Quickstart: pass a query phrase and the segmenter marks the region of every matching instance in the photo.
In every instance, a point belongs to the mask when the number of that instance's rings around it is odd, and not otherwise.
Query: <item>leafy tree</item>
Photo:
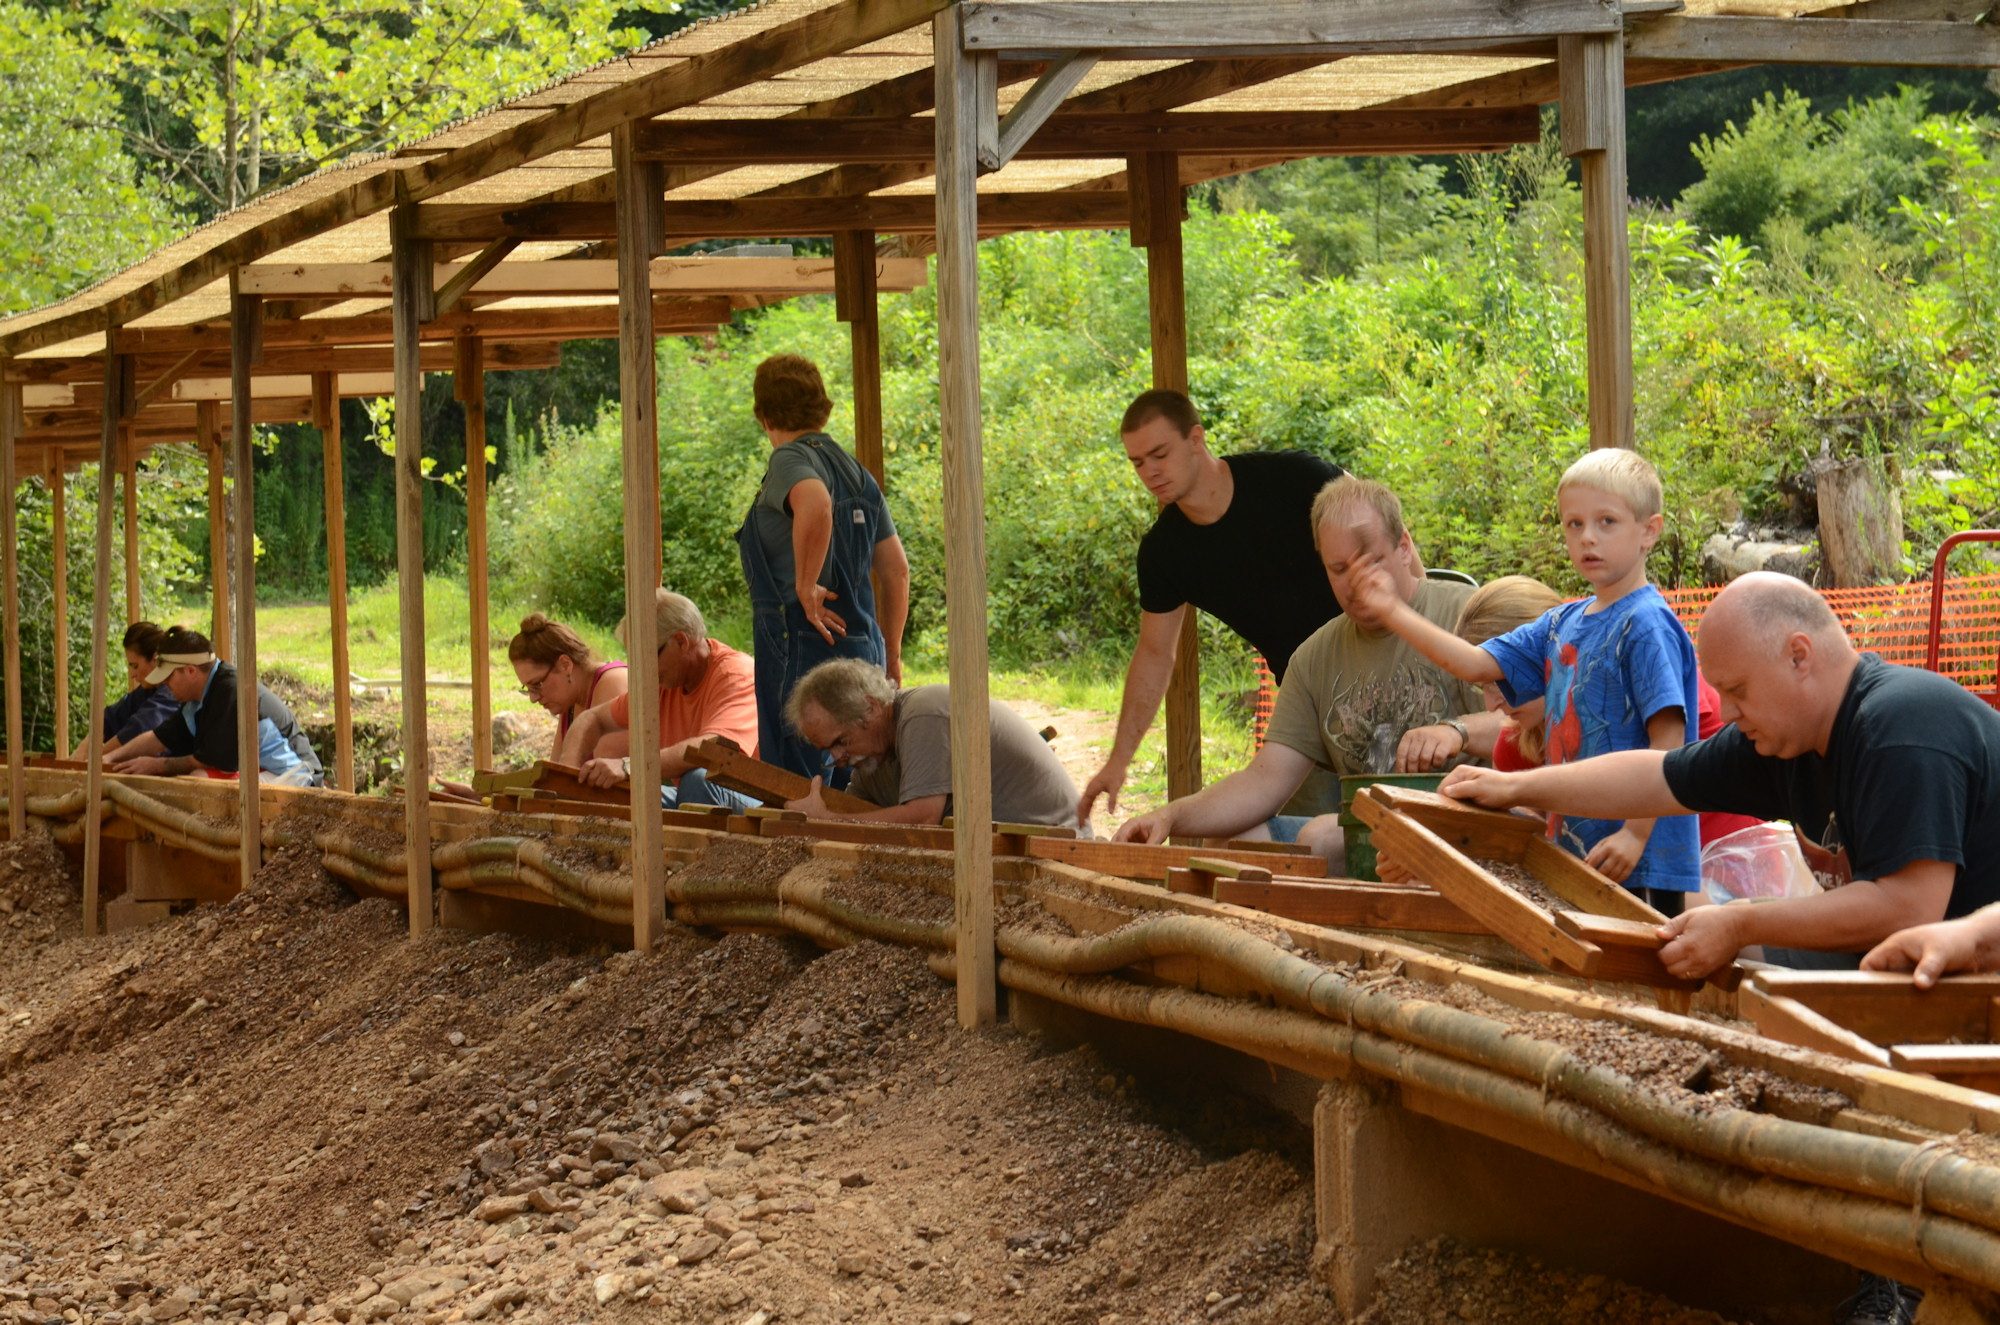
[[[0,119],[0,157],[9,164],[0,175],[0,311],[16,311],[47,303],[133,260],[170,235],[180,222],[164,191],[141,175],[135,162],[124,154],[115,122],[116,98],[105,82],[108,63],[103,53],[74,42],[66,19],[14,0],[0,4]]]
[[[499,5],[483,0],[210,0],[168,4],[152,0],[84,0],[72,26],[117,92],[127,145],[206,213],[226,209],[350,155],[412,141],[470,113],[648,40],[648,30],[631,22],[639,15],[673,18],[684,8],[675,0],[527,0]]]

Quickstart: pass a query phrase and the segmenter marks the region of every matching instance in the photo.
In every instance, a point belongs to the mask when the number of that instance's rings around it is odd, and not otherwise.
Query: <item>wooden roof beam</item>
[[[667,61],[661,70],[615,85],[511,129],[404,167],[390,160],[374,164],[371,173],[326,195],[275,215],[187,257],[129,291],[99,303],[89,303],[0,336],[0,356],[13,356],[127,323],[214,282],[236,268],[333,227],[441,194],[604,135],[616,125],[688,106],[733,89],[896,34],[925,22],[948,0],[855,0],[814,10],[684,60]]]
[[[1599,0],[1424,0],[1270,0],[1253,6],[1222,0],[1130,0],[1114,5],[1088,0],[971,0],[959,7],[965,51],[1017,58],[1059,59],[1078,51],[1096,51],[1106,58],[1189,59],[1278,54],[1340,54],[1456,51],[1565,35],[1617,32],[1623,22],[1617,5]]]
[[[669,242],[687,235],[715,238],[814,236],[859,229],[888,233],[928,232],[934,227],[935,203],[931,196],[855,196],[801,201],[769,197],[676,201],[669,195],[662,208]],[[538,238],[613,239],[616,221],[609,203],[545,203],[518,207],[430,204],[419,210],[419,232],[437,239]],[[1110,203],[1079,206],[1074,198],[1055,191],[981,195],[981,233],[1050,228],[1117,228],[1128,218]]]
[[[742,293],[793,295],[834,292],[835,270],[831,258],[656,258],[650,265],[651,287],[656,294],[723,295]],[[328,264],[260,264],[240,269],[239,287],[244,294],[287,297],[321,295],[373,297],[387,293],[390,276],[389,263],[332,263]],[[544,296],[615,295],[618,291],[615,259],[586,259],[501,263],[471,286],[472,292],[486,296]],[[928,277],[923,262],[881,258],[876,276],[882,290],[918,289]],[[459,269],[451,265],[438,265],[434,272],[440,287],[452,280]]]
[[[268,352],[256,368],[260,374],[308,374],[316,372],[389,372],[392,360],[388,349],[360,346],[316,349],[281,349]],[[20,379],[30,383],[30,389],[71,391],[75,385],[100,382],[104,366],[101,356],[75,359],[24,361],[49,366],[51,371]],[[501,342],[487,357],[488,370],[534,370],[556,366],[560,361],[560,342]],[[227,369],[221,355],[209,348],[196,348],[197,356],[183,376],[215,377]],[[450,371],[454,365],[450,344],[425,344],[420,351],[420,363],[426,371]],[[140,381],[151,380],[179,359],[180,355],[136,356]],[[47,407],[60,403],[54,395],[41,397]]]
[[[1832,22],[1811,19],[1667,15],[1635,22],[1626,35],[1627,58],[1746,63],[1895,66],[1937,68],[2000,68],[2000,29],[1983,23],[1939,21],[1905,21],[1861,18]]]
[[[615,336],[618,308],[610,304],[576,308],[455,312],[423,327],[424,341],[448,344],[459,336],[476,336],[491,346],[504,341],[554,342]],[[288,348],[383,346],[393,342],[389,313],[375,313],[355,317],[269,324],[265,330],[266,351]],[[660,335],[706,334],[731,318],[734,308],[727,296],[655,300],[655,320]],[[208,350],[227,342],[226,320],[180,327],[150,328],[121,333],[121,345],[130,344],[136,352],[178,353],[197,346]]]
[[[1472,111],[1440,110],[1325,112],[1215,111],[1112,115],[1057,114],[1017,149],[1023,159],[1118,158],[1155,151],[1187,155],[1222,155],[1275,152],[1296,155],[1440,153],[1483,150],[1537,139],[1539,119],[1531,106]],[[671,164],[730,163],[742,165],[881,162],[931,163],[935,150],[935,127],[927,118],[803,122],[775,135],[765,120],[716,120],[642,126],[638,133],[642,157]]]

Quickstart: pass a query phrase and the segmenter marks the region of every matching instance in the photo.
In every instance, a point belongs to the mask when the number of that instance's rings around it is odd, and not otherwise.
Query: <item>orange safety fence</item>
[[[1919,667],[1926,666],[1932,591],[1930,579],[1879,587],[1820,590],[1858,649],[1879,654],[1885,661]],[[1937,671],[1975,691],[1991,692],[2000,682],[1995,663],[2000,660],[2000,573],[1948,578],[1945,582]],[[1692,634],[1704,609],[1720,590],[1720,585],[1663,591],[1663,595]]]
[[[1984,696],[2000,693],[2000,572],[1950,578],[1945,581],[1937,671]],[[1879,654],[1887,662],[1923,667],[1927,663],[1932,584],[1929,579],[1881,587],[1820,590],[1858,649]],[[1720,591],[1721,585],[1661,591],[1692,636],[1707,605]],[[1259,689],[1252,723],[1256,749],[1263,746],[1275,701],[1275,681],[1260,655],[1257,662]]]

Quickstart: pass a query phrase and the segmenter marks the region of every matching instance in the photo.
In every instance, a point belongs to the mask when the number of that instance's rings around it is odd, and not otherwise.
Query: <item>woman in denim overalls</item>
[[[760,364],[754,382],[754,413],[774,447],[764,480],[737,537],[753,612],[755,676],[761,758],[809,777],[828,773],[827,757],[785,726],[782,708],[794,684],[817,663],[836,657],[858,657],[882,666],[893,682],[901,682],[901,640],[908,602],[908,564],[876,480],[822,430],[832,408],[817,368],[803,357],[780,354]],[[871,574],[880,579],[883,597],[878,605]]]

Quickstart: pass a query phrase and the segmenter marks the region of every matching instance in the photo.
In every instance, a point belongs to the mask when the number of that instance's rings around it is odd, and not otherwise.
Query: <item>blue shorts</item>
[[[1267,821],[1267,829],[1273,842],[1289,844],[1296,843],[1300,831],[1310,822],[1312,815],[1275,815]]]

